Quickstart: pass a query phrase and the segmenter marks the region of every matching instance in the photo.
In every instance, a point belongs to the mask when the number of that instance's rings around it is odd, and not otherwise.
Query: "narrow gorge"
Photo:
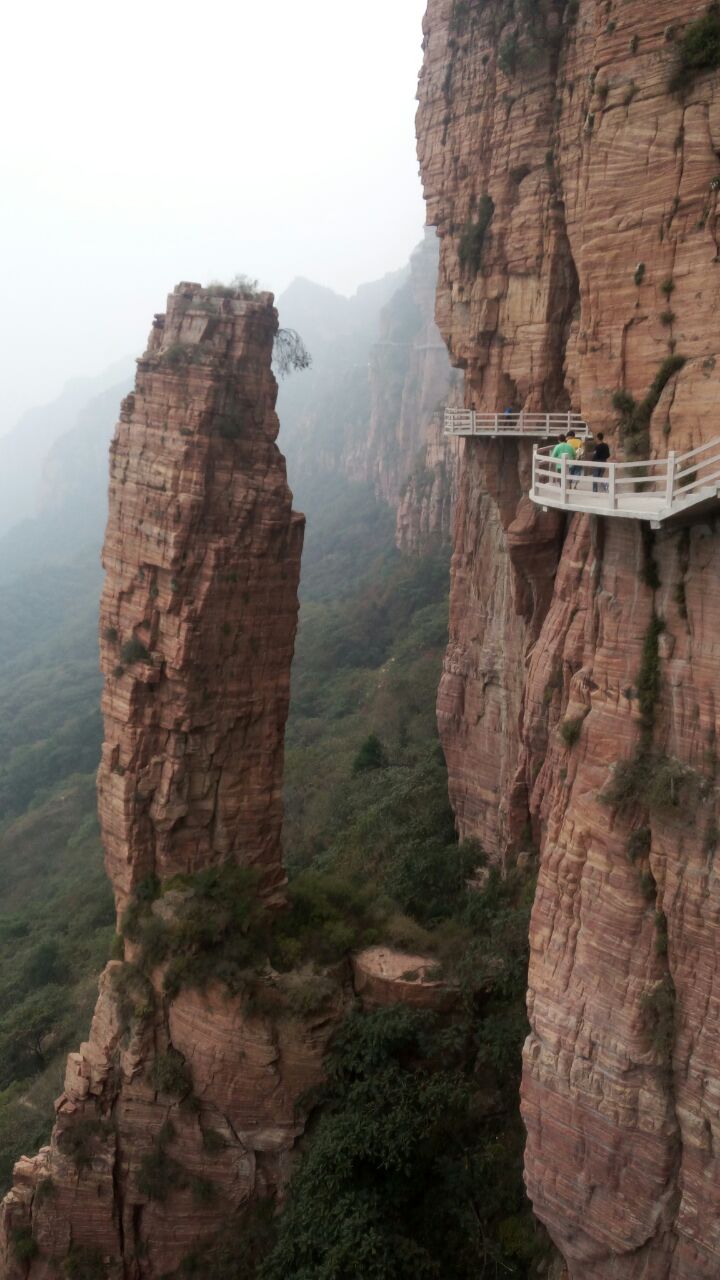
[[[531,444],[466,439],[454,528],[450,634],[437,708],[459,828],[505,866],[531,848],[537,851],[539,875],[530,933],[529,1036],[525,1047],[522,1107],[528,1134],[525,1165],[528,1194],[576,1280],[709,1280],[720,1273],[718,1218],[718,1037],[717,708],[720,690],[713,603],[718,597],[718,527],[714,511],[654,530],[638,521],[544,511],[530,501]],[[537,5],[476,0],[429,0],[419,98],[418,145],[429,220],[439,230],[441,253],[436,316],[455,364],[465,372],[465,404],[481,410],[574,410],[609,437],[614,457],[662,457],[717,437],[720,142],[720,84],[712,69],[719,25],[715,6],[545,0]]]

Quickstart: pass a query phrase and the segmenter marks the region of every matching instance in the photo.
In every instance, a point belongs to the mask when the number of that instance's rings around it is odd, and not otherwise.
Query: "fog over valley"
[[[242,271],[279,294],[297,274],[346,293],[405,262],[424,221],[413,138],[414,99],[420,55],[422,0],[371,0],[356,11],[322,0],[300,7],[287,0],[266,7],[212,0],[200,11],[189,3],[145,5],[133,0],[118,11],[75,0],[61,9],[43,0],[37,8],[14,7],[5,22],[6,48],[13,49],[0,83],[0,103],[7,122],[0,147],[3,196],[0,212],[3,292],[13,300],[0,317],[0,345],[3,353],[0,435],[9,431],[24,411],[54,399],[72,377],[93,376],[142,348],[151,314],[163,307],[166,294],[179,280],[227,279]]]

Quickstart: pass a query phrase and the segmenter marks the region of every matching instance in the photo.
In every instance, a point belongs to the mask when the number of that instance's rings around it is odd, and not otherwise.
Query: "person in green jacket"
[[[559,438],[558,442],[553,449],[551,457],[561,459],[564,455],[571,459],[576,458],[576,449],[567,440],[566,436],[563,433]],[[558,461],[557,468],[559,474],[562,469],[562,464]]]

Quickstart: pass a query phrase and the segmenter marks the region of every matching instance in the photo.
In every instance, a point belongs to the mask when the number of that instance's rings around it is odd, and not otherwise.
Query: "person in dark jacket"
[[[601,431],[597,433],[595,448],[592,455],[591,461],[598,463],[607,463],[610,457],[610,449],[604,439],[604,435]],[[603,484],[598,484],[598,478],[606,473],[604,466],[599,466],[593,469],[593,492],[603,491],[607,492],[607,481]]]

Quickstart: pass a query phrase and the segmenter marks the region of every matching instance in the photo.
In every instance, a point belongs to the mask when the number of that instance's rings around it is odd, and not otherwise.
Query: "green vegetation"
[[[716,3],[712,3],[705,14],[700,18],[686,27],[678,49],[679,61],[670,83],[671,91],[676,92],[687,89],[699,74],[720,68],[720,6]]]
[[[140,661],[146,661],[149,657],[149,653],[145,645],[140,640],[136,635],[123,644],[120,654],[121,660],[125,664],[130,665]]]
[[[644,637],[640,669],[637,680],[637,690],[643,730],[651,732],[654,724],[655,712],[660,693],[660,676],[659,637],[665,630],[665,622],[654,613]]]
[[[122,926],[125,936],[140,946],[140,967],[146,973],[166,961],[165,990],[172,997],[185,986],[203,987],[212,982],[221,982],[234,994],[244,993],[253,999],[269,962],[282,971],[307,963],[331,964],[343,958],[350,949],[381,940],[381,924],[388,912],[369,889],[344,876],[307,871],[297,876],[290,885],[288,909],[280,914],[266,909],[257,901],[257,877],[252,871],[229,864],[190,876],[175,877],[162,887],[162,897],[173,909],[161,919],[152,909],[160,888],[143,885],[125,915]],[[152,1083],[161,1091],[180,1095],[191,1090],[190,1078],[178,1054],[170,1053],[155,1060]]]
[[[655,532],[644,522],[641,526],[641,536],[642,564],[640,572],[640,578],[650,590],[655,591],[659,589],[661,585],[658,567],[654,552],[655,548]]]
[[[617,762],[611,779],[601,796],[608,803],[622,806],[639,803],[653,812],[662,813],[669,817],[680,813],[686,806],[699,803],[707,795],[707,780],[694,770],[675,759],[654,749],[653,742],[656,711],[661,689],[661,671],[658,639],[665,629],[665,622],[653,613],[644,638],[641,665],[637,680],[637,690],[641,719],[640,739],[633,756]],[[631,841],[645,839],[641,835],[646,829],[642,828],[631,836]],[[637,846],[636,857],[643,851]]]
[[[571,748],[576,744],[580,737],[582,727],[585,717],[581,716],[576,718],[567,719],[561,722],[558,728],[560,736],[567,747]]]
[[[524,1213],[518,1177],[521,1148],[504,1127],[499,1130],[492,1106],[483,1106],[475,1075],[477,1063],[472,1043],[472,1023],[450,1030],[430,1015],[398,1006],[350,1018],[338,1034],[328,1060],[329,1081],[322,1095],[323,1108],[310,1148],[293,1179],[288,1201],[279,1222],[276,1244],[259,1274],[265,1280],[297,1280],[308,1275],[324,1280],[337,1276],[362,1278],[477,1277],[478,1259],[512,1277],[527,1274],[527,1266],[543,1253],[543,1242]]]
[[[58,1144],[62,1153],[73,1161],[78,1171],[88,1168],[100,1144],[107,1140],[112,1131],[112,1124],[92,1114],[81,1113],[73,1118],[63,1130],[58,1140]]]
[[[608,803],[622,805],[638,802],[644,804],[652,811],[667,817],[678,816],[689,806],[699,803],[705,798],[708,783],[699,773],[672,757],[640,748],[633,757],[617,761],[612,779],[602,792],[602,799]]]
[[[649,448],[649,427],[652,415],[668,382],[686,363],[686,357],[674,354],[669,356],[662,362],[647,394],[639,404],[630,394],[623,390],[616,391],[611,402],[620,415],[621,440],[628,459],[640,459],[648,456]]]
[[[513,32],[501,42],[498,52],[498,66],[507,76],[513,76],[517,70],[519,58],[519,41],[517,32]]]
[[[97,993],[97,978],[105,962],[115,927],[112,897],[102,863],[95,814],[94,777],[70,777],[44,800],[40,799],[20,818],[10,818],[0,826],[0,867],[3,871],[0,904],[0,1173],[0,1187],[7,1187],[14,1160],[23,1152],[34,1151],[48,1139],[53,1100],[61,1091],[65,1053],[86,1035]]]
[[[649,854],[651,846],[651,829],[647,826],[641,826],[632,831],[627,839],[626,850],[630,861],[633,862],[645,857]]]
[[[38,1245],[32,1233],[31,1227],[27,1226],[17,1228],[11,1233],[12,1249],[16,1260],[20,1263],[28,1263],[38,1254]]]
[[[373,769],[383,768],[388,765],[388,758],[384,748],[377,734],[371,734],[361,745],[353,761],[353,772],[357,773]]]
[[[494,202],[488,194],[483,194],[480,199],[477,211],[474,218],[468,221],[461,234],[458,246],[458,255],[460,266],[462,270],[475,275],[479,272],[482,260],[483,249],[494,212]]]
[[[490,875],[482,891],[467,886],[483,855],[476,847],[458,845],[447,799],[447,775],[436,737],[434,702],[447,625],[447,552],[405,561],[392,548],[392,518],[360,488],[324,481],[297,497],[310,516],[303,570],[303,599],[286,754],[287,796],[285,842],[291,879],[288,909],[272,919],[256,904],[254,874],[231,866],[139,886],[122,926],[139,947],[136,963],[116,965],[113,980],[127,1029],[149,1016],[154,1002],[146,970],[163,961],[169,996],[185,985],[220,981],[262,1010],[265,1000],[291,1017],[322,1006],[337,989],[321,968],[378,939],[427,950],[460,987],[453,1023],[412,1014],[402,1027],[394,1010],[349,1018],[332,1050],[329,1079],[293,1181],[286,1215],[273,1222],[257,1213],[235,1233],[187,1258],[181,1274],[223,1277],[275,1276],[338,1275],[477,1275],[479,1257],[508,1276],[528,1276],[544,1247],[525,1200],[521,1174],[523,1137],[517,1106],[521,1046],[526,1033],[525,996],[530,878]],[[0,905],[0,997],[0,1066],[8,1063],[7,1088],[0,1096],[0,1176],[7,1182],[13,1158],[46,1140],[66,1049],[85,1035],[97,978],[114,936],[112,905],[101,862],[94,811],[92,758],[81,778],[61,771],[0,825],[0,865],[5,879]],[[181,1186],[205,1203],[214,1190],[185,1170],[173,1154],[174,1127],[165,1124],[139,1170],[139,1189],[160,1203]],[[60,1139],[63,1150],[83,1169],[110,1134],[104,1119],[81,1115]],[[192,1102],[190,1072],[171,1048],[151,1065],[151,1083],[175,1105]],[[97,657],[89,642],[69,704],[53,711],[55,667],[49,681],[51,714],[60,730],[98,693],[84,682]],[[64,1269],[70,1280],[95,1280],[105,1272],[98,1256],[74,1249]],[[37,681],[37,721],[24,735],[34,749],[43,732],[42,704],[49,688],[29,661],[24,671]],[[209,1127],[202,1136],[207,1151],[221,1153],[223,1136]],[[4,766],[3,738],[26,712],[18,706],[16,722],[0,719],[0,772]],[[273,986],[265,977],[268,957],[279,975]],[[0,680],[0,710],[13,691]],[[367,1260],[373,1240],[382,1252]],[[76,750],[80,728],[67,739]]]
[[[655,915],[656,935],[656,954],[663,956],[667,954],[668,946],[668,931],[667,918],[663,911],[656,911]]]
[[[192,1078],[189,1070],[181,1054],[172,1049],[165,1053],[159,1055],[153,1060],[150,1076],[154,1088],[160,1093],[174,1096],[183,1097],[192,1092]]]
[[[176,342],[160,352],[158,358],[162,363],[176,369],[200,362],[206,354],[199,343],[191,344]]]
[[[274,1223],[261,1211],[216,1242],[188,1256],[181,1275],[212,1275],[218,1280],[303,1280],[306,1276],[390,1280],[403,1276],[477,1277],[479,1261],[506,1276],[526,1277],[547,1250],[546,1240],[526,1206],[521,1177],[524,1136],[517,1109],[521,1046],[526,1027],[524,1004],[528,914],[534,884],[515,874],[504,881],[494,872],[483,891],[458,890],[453,916],[436,930],[435,942],[460,985],[459,1003],[452,1020],[398,1005],[366,1014],[354,1011],[337,1031],[327,1059],[328,1082],[310,1100],[319,1110],[303,1157],[291,1181],[288,1202]],[[162,1194],[182,1183],[182,1171],[155,1152],[147,1183]]]
[[[211,281],[204,292],[214,299],[234,298],[238,293],[242,297],[251,300],[257,298],[259,291],[257,279],[251,278],[243,272],[235,275],[227,285],[220,281]]]
[[[137,1178],[137,1186],[139,1191],[150,1199],[164,1204],[173,1192],[179,1190],[190,1190],[196,1203],[200,1205],[213,1203],[216,1196],[216,1190],[213,1184],[205,1179],[191,1174],[173,1157],[168,1152],[167,1147],[172,1144],[177,1135],[172,1120],[167,1120],[159,1131],[152,1149],[141,1158]]]
[[[100,1250],[75,1245],[71,1245],[68,1255],[63,1265],[62,1273],[65,1280],[106,1280],[107,1273]]]
[[[642,998],[642,1006],[645,1013],[649,1040],[656,1053],[669,1063],[674,1039],[676,997],[672,980],[669,974]]]
[[[138,1190],[152,1200],[164,1203],[172,1191],[184,1189],[188,1187],[188,1176],[184,1168],[168,1154],[164,1146],[160,1142],[152,1151],[141,1158],[137,1179]]]

